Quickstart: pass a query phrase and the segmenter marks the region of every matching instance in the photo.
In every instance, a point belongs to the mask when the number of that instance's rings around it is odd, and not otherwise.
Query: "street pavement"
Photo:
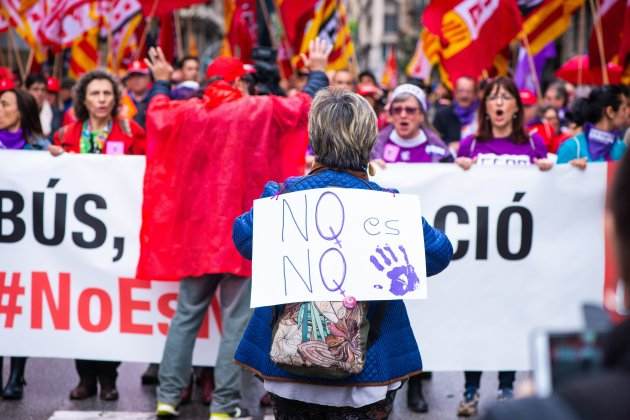
[[[68,399],[69,392],[78,382],[73,361],[57,359],[29,359],[26,368],[26,380],[25,395],[22,401],[0,401],[0,420],[154,420],[155,398],[155,387],[140,385],[140,376],[147,365],[135,363],[123,363],[119,369],[118,387],[120,394],[119,402],[106,402],[93,398],[83,401],[72,401]],[[390,419],[395,420],[455,419],[457,405],[460,399],[463,386],[463,374],[459,372],[442,372],[434,374],[432,379],[424,382],[425,394],[431,407],[429,413],[421,415],[410,412],[406,407],[406,387],[399,391],[396,399],[394,411]],[[255,379],[249,377],[244,386],[248,391],[243,404],[254,413],[253,420],[272,420],[271,410],[261,410],[258,406],[259,399],[263,392],[262,385]],[[496,371],[483,374],[481,393],[481,410],[496,401],[497,377]],[[179,418],[183,420],[195,419],[204,420],[208,418],[208,407],[200,403],[200,396],[195,393],[192,402],[181,407]],[[8,358],[5,358],[3,379],[5,383],[8,376]],[[522,381],[527,375],[523,373],[517,373],[517,382]]]

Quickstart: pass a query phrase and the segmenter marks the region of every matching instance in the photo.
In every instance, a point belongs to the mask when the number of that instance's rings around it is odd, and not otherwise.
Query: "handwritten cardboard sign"
[[[251,307],[257,307],[288,303],[314,301],[341,301],[345,298],[354,298],[359,301],[405,299],[424,299],[427,295],[424,247],[420,204],[418,196],[356,189],[324,188],[283,194],[276,197],[259,199],[254,202],[254,227],[252,288]]]

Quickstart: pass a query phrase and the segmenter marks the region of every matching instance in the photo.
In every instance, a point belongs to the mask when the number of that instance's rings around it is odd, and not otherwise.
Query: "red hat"
[[[520,99],[524,106],[531,106],[536,105],[538,101],[536,95],[531,91],[526,89],[522,89],[519,91]]]
[[[149,75],[149,69],[147,65],[143,61],[139,60],[133,60],[129,65],[127,69],[127,76],[131,75],[132,74],[136,74]]]
[[[13,73],[10,68],[6,67],[0,67],[0,79],[13,79],[14,76]]]
[[[11,90],[15,88],[15,84],[13,80],[13,79],[2,78],[1,80],[0,78],[0,92]]]
[[[206,71],[206,78],[211,79],[209,78],[219,77],[225,81],[230,83],[248,73],[247,69],[244,64],[240,59],[232,57],[223,57],[223,56],[215,59],[208,67]]]
[[[370,83],[362,83],[358,85],[357,86],[357,94],[361,95],[362,96],[376,96],[379,92],[379,88]]]
[[[58,93],[61,89],[61,85],[60,81],[56,78],[51,76],[47,78],[47,90],[50,92],[54,93]]]

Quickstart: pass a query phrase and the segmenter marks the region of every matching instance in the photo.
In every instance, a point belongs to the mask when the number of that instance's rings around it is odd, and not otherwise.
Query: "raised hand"
[[[324,71],[330,54],[332,50],[332,45],[325,40],[319,37],[310,42],[308,56],[302,52],[301,57],[306,67],[311,71]]]
[[[148,52],[148,58],[145,58],[144,61],[147,65],[151,71],[155,80],[168,81],[170,80],[170,77],[173,72],[173,68],[168,62],[165,57],[163,52],[160,47],[151,47]]]

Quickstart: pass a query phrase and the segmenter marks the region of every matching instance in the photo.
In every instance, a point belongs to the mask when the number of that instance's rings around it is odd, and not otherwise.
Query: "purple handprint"
[[[391,280],[390,288],[390,292],[397,296],[402,296],[409,292],[416,290],[420,282],[414,268],[410,263],[405,248],[401,245],[397,246],[404,258],[404,263],[399,261],[390,246],[387,243],[385,246],[376,248],[376,252],[382,261],[374,255],[370,256],[371,263],[382,273],[388,267],[387,276]]]

